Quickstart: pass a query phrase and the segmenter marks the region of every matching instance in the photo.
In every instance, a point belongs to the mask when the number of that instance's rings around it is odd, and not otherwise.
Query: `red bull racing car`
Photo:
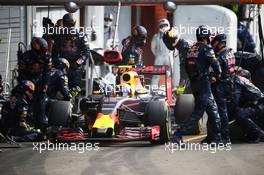
[[[170,107],[172,104],[171,78],[167,66],[116,66],[118,73],[116,77],[116,86],[101,78],[93,80],[93,94],[82,99],[79,104],[80,114],[71,114],[71,106],[68,102],[58,101],[51,106],[49,118],[50,126],[57,127],[56,133],[51,134],[50,138],[59,141],[67,142],[76,141],[119,141],[123,142],[132,141],[147,140],[154,144],[160,144],[168,142],[170,137]],[[164,85],[156,88],[151,87],[146,81],[147,76],[159,75],[164,77]],[[116,55],[112,53],[109,55]]]

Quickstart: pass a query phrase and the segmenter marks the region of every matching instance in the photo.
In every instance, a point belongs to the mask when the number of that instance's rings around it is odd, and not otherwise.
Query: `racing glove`
[[[71,93],[72,97],[76,97],[81,91],[81,88],[78,86],[75,87],[71,89]]]
[[[183,94],[185,91],[185,87],[183,86],[178,86],[176,90],[176,95]]]
[[[19,124],[19,126],[23,128],[28,129],[30,128],[30,124],[29,126],[25,121],[20,121]]]

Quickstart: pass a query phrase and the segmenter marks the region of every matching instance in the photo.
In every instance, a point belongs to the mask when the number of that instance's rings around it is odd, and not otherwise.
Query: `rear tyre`
[[[253,79],[254,84],[259,88],[260,88],[260,91],[261,89],[263,93],[264,90],[264,67],[262,68],[257,69],[253,75],[252,79]]]
[[[169,123],[169,109],[167,104],[163,101],[151,101],[147,106],[145,114],[146,114],[147,124],[147,126],[152,126],[159,125],[160,127],[160,136],[159,140],[151,140],[151,143],[154,144],[163,144],[169,141],[170,134]]]
[[[243,130],[241,128],[237,123],[238,122],[236,122],[231,123],[230,121],[229,127],[230,133],[230,137],[232,141],[233,142],[240,141],[244,141],[245,139],[245,134]]]
[[[177,96],[177,99],[174,110],[175,122],[177,124],[182,124],[185,120],[189,119],[188,118],[194,110],[194,106],[195,106],[194,102],[194,98],[192,94],[181,94]],[[188,130],[191,135],[194,134],[200,134],[201,132],[201,124],[199,121],[194,127],[189,130]]]
[[[49,122],[49,126],[54,126],[61,127],[59,126],[65,127],[69,126],[71,116],[72,112],[72,104],[68,101],[52,101],[50,105],[50,109],[48,114]]]

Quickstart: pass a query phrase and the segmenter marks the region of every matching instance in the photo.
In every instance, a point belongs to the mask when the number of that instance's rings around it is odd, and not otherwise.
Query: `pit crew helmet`
[[[222,34],[218,34],[212,39],[211,44],[214,49],[216,49],[220,50],[222,48],[219,48],[219,45],[223,43],[224,43],[223,47],[227,46],[226,45],[227,38],[226,34],[220,33]]]
[[[45,39],[38,37],[33,37],[33,39],[31,41],[31,49],[37,53],[41,54],[41,55],[46,53],[48,50],[48,45]]]
[[[33,94],[35,91],[35,87],[34,83],[28,80],[26,80],[22,81],[16,88],[16,91],[22,93],[20,94],[24,94],[25,95],[27,100],[32,100],[33,96]]]
[[[70,66],[69,62],[67,62],[69,61],[64,58],[59,58],[56,63],[55,67],[58,69],[63,70],[65,69],[67,72],[69,70]]]
[[[147,37],[147,31],[145,27],[138,25],[136,27],[135,25],[132,29],[132,36],[136,39],[141,40],[145,40]]]
[[[63,26],[66,27],[74,27],[76,23],[76,19],[74,15],[70,13],[68,13],[64,15],[62,21],[63,19]]]
[[[113,21],[113,15],[110,13],[105,13],[104,16],[104,21]]]
[[[160,19],[159,22],[159,27],[164,26],[168,26],[170,29],[170,24],[168,20],[164,18],[165,19]]]
[[[204,25],[199,26],[196,30],[196,35],[197,41],[202,41],[200,40],[206,39],[208,41],[208,45],[210,43],[211,33],[211,32],[208,26]]]

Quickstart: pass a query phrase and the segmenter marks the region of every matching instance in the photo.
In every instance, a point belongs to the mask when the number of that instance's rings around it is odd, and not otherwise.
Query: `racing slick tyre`
[[[65,127],[69,126],[70,118],[71,118],[72,108],[72,104],[68,101],[52,101],[50,105],[50,109],[48,114],[49,122],[49,126],[56,126],[61,127],[59,126]]]
[[[244,132],[235,121],[232,121],[230,122],[229,123],[230,137],[232,142],[242,141],[245,140],[245,134]]]
[[[242,68],[247,70],[251,72],[253,74],[255,70],[259,68],[260,66],[261,68],[262,60],[262,59],[260,55],[256,53],[246,52],[239,51],[235,53],[236,61],[236,65],[242,67]]]
[[[253,75],[252,80],[253,78],[253,82],[263,93],[264,89],[264,66],[261,68],[257,69]]]
[[[177,98],[174,110],[175,122],[177,124],[181,124],[190,116],[194,109],[194,98],[192,94],[181,94],[177,96]],[[200,134],[202,129],[201,124],[199,121],[193,128],[189,130],[189,134],[191,135],[196,134]]]
[[[151,143],[154,144],[163,144],[169,141],[170,136],[169,119],[169,109],[167,104],[163,101],[152,101],[147,105],[145,113],[147,121],[147,126],[152,126],[159,125],[160,127],[160,135],[159,140],[151,140]]]

